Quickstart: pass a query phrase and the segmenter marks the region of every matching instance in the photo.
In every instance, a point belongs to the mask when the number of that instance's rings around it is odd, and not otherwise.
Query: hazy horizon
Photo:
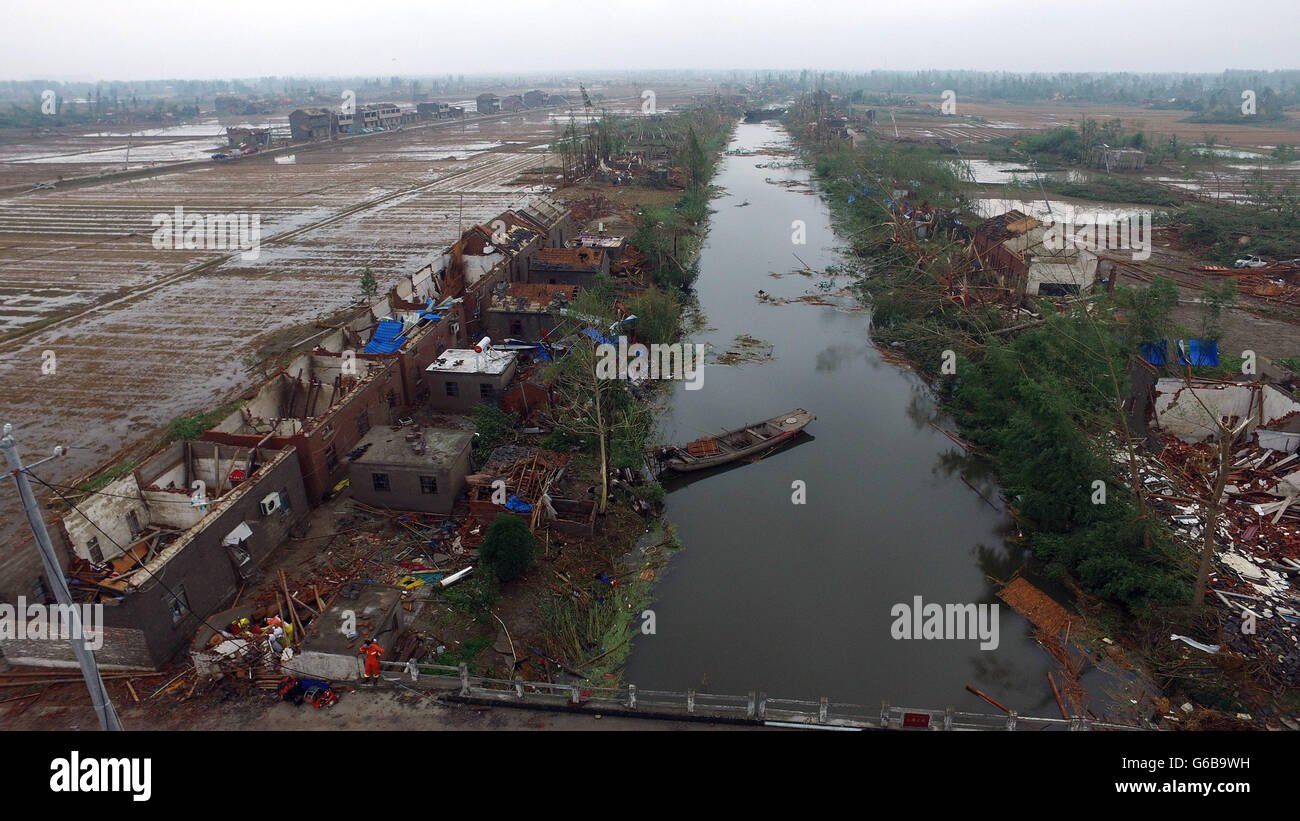
[[[1287,70],[1299,66],[1294,26],[1282,25],[1296,16],[1294,0],[1245,0],[1228,11],[1208,0],[1138,7],[1118,0],[1052,5],[1012,0],[987,0],[977,7],[960,0],[933,0],[922,8],[877,7],[841,0],[794,6],[769,0],[698,3],[662,0],[649,11],[644,3],[612,0],[598,7],[568,2],[557,8],[512,0],[499,0],[487,7],[411,6],[395,0],[372,0],[359,14],[356,5],[336,0],[287,0],[246,13],[180,11],[174,0],[138,0],[127,13],[110,4],[58,1],[10,7],[5,19],[11,42],[0,56],[0,80],[78,82],[183,79],[197,80],[292,76],[301,78],[590,73],[672,70],[720,71],[875,70],[1003,71],[1013,73],[1217,73],[1227,70]]]

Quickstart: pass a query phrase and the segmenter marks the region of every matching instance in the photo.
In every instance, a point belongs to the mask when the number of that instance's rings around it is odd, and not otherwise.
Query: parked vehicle
[[[32,185],[33,190],[49,190],[55,188],[55,183],[45,182],[39,182]]]
[[[224,153],[218,153],[211,155],[211,160],[218,161],[227,160],[231,158],[230,154]]]
[[[1234,268],[1258,268],[1265,267],[1269,264],[1258,256],[1252,256],[1239,259],[1234,263]]]

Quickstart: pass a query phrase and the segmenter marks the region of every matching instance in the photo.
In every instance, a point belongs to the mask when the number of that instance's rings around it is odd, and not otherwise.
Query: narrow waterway
[[[714,202],[709,235],[701,254],[697,291],[705,327],[687,340],[710,343],[715,354],[737,349],[736,336],[748,334],[772,345],[773,360],[733,366],[711,363],[699,391],[677,385],[659,429],[665,440],[679,443],[803,406],[818,416],[800,442],[754,463],[667,485],[666,514],[686,548],[674,555],[655,589],[656,634],[636,636],[626,678],[640,687],[742,694],[755,689],[780,698],[827,698],[843,702],[996,711],[964,689],[969,683],[1023,714],[1057,714],[1046,676],[1052,662],[1032,639],[1027,621],[1001,604],[997,649],[981,650],[979,640],[898,640],[891,637],[891,608],[898,603],[999,604],[988,576],[1006,579],[1023,563],[1022,550],[1003,541],[1010,524],[993,485],[968,463],[960,449],[927,423],[938,418],[928,390],[914,374],[886,363],[869,343],[869,316],[848,296],[825,296],[817,278],[790,273],[806,264],[816,271],[838,261],[827,208],[810,186],[808,170],[789,167],[791,140],[780,125],[740,123],[729,148],[756,152],[723,157],[715,183],[725,190]],[[779,299],[812,296],[837,304],[766,303],[755,296],[761,288]],[[794,504],[795,481],[806,485],[806,504]],[[806,226],[806,244],[794,243],[797,219]],[[836,277],[832,291],[848,283]]]

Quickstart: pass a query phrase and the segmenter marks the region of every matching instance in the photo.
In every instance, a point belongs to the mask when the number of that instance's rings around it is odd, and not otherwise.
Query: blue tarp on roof
[[[1162,365],[1166,363],[1167,359],[1167,348],[1165,342],[1162,340],[1157,342],[1139,342],[1139,348],[1140,356],[1147,362],[1154,365]]]
[[[367,353],[376,353],[380,354],[393,353],[400,349],[407,339],[401,335],[404,323],[394,320],[385,320],[380,322],[371,340],[363,350]]]
[[[1176,346],[1180,364],[1198,366],[1217,366],[1219,362],[1219,354],[1216,340],[1205,340],[1193,339],[1185,341],[1179,341]]]

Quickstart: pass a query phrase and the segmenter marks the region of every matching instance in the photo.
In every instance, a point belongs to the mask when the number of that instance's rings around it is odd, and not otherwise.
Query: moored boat
[[[815,415],[805,409],[799,408],[790,412],[713,436],[698,439],[682,447],[665,447],[658,450],[657,457],[662,467],[681,472],[690,472],[718,466],[761,453],[792,441],[802,429],[816,419]]]

